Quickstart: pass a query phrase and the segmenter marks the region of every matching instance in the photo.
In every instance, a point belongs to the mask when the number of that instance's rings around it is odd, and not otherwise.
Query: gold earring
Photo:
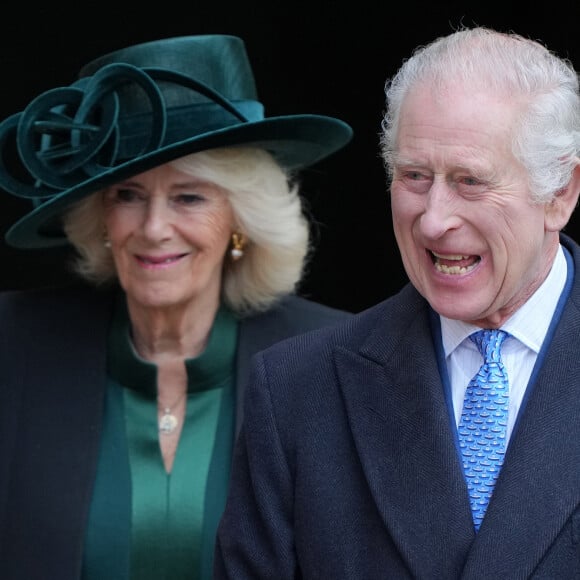
[[[246,240],[243,234],[239,233],[232,233],[232,247],[230,251],[230,254],[233,261],[236,261],[243,257],[244,253],[244,248],[246,244]]]

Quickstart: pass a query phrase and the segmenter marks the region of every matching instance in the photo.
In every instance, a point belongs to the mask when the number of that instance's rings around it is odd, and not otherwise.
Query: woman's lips
[[[149,265],[153,266],[164,265],[170,264],[178,261],[188,254],[184,253],[182,254],[177,254],[158,256],[136,255],[136,259],[141,263],[145,265]]]

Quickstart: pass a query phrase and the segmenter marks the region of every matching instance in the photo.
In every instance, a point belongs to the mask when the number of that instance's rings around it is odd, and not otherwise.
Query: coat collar
[[[402,293],[373,312],[374,326],[358,351],[339,350],[335,351],[335,362],[355,443],[369,487],[388,530],[416,577],[458,577],[474,537],[473,525],[461,465],[455,449],[453,435],[430,333],[428,307],[414,290],[408,286]]]
[[[356,350],[340,348],[333,354],[354,440],[369,487],[387,528],[403,554],[414,576],[460,577],[475,578],[484,565],[489,577],[506,577],[508,561],[513,573],[514,554],[519,554],[518,570],[524,576],[529,576],[580,501],[580,472],[569,467],[580,463],[580,396],[580,359],[577,355],[577,338],[580,325],[580,282],[576,277],[571,294],[511,442],[506,459],[484,522],[478,534],[474,533],[466,486],[455,442],[455,426],[446,401],[430,330],[428,305],[411,286],[362,316],[368,318],[367,337]],[[580,258],[576,246],[568,244],[564,236],[563,241],[572,250],[576,272],[580,272]],[[490,548],[499,557],[491,562],[488,556]]]

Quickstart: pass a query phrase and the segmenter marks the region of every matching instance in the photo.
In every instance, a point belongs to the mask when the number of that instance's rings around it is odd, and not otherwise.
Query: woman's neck
[[[132,303],[129,297],[127,301],[132,333],[132,338],[135,349],[141,358],[158,364],[195,357],[202,353],[207,343],[219,306],[219,300],[190,303],[169,308],[151,308]]]

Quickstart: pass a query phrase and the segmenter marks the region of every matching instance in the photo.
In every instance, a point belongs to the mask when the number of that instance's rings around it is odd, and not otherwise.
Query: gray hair
[[[221,188],[227,196],[240,231],[248,241],[242,259],[233,262],[227,254],[224,262],[222,295],[226,304],[239,315],[265,310],[282,297],[294,292],[302,277],[310,248],[310,231],[296,183],[268,152],[261,149],[246,147],[233,147],[205,151],[189,155],[170,162],[176,169],[208,181]],[[80,201],[67,212],[63,219],[67,237],[79,254],[74,266],[77,273],[89,282],[99,285],[117,281],[117,275],[110,250],[105,248],[103,242],[104,222],[102,196],[101,191]]]
[[[580,100],[578,75],[569,61],[557,56],[540,43],[513,33],[502,33],[483,27],[462,28],[425,46],[419,47],[385,86],[386,112],[381,123],[380,148],[388,174],[392,175],[396,154],[398,125],[402,105],[409,91],[421,83],[430,84],[434,91],[442,90],[450,83],[459,82],[474,91],[494,91],[508,99],[522,102],[522,110],[513,136],[512,151],[527,170],[533,199],[538,202],[547,202],[569,182],[580,153]]]

